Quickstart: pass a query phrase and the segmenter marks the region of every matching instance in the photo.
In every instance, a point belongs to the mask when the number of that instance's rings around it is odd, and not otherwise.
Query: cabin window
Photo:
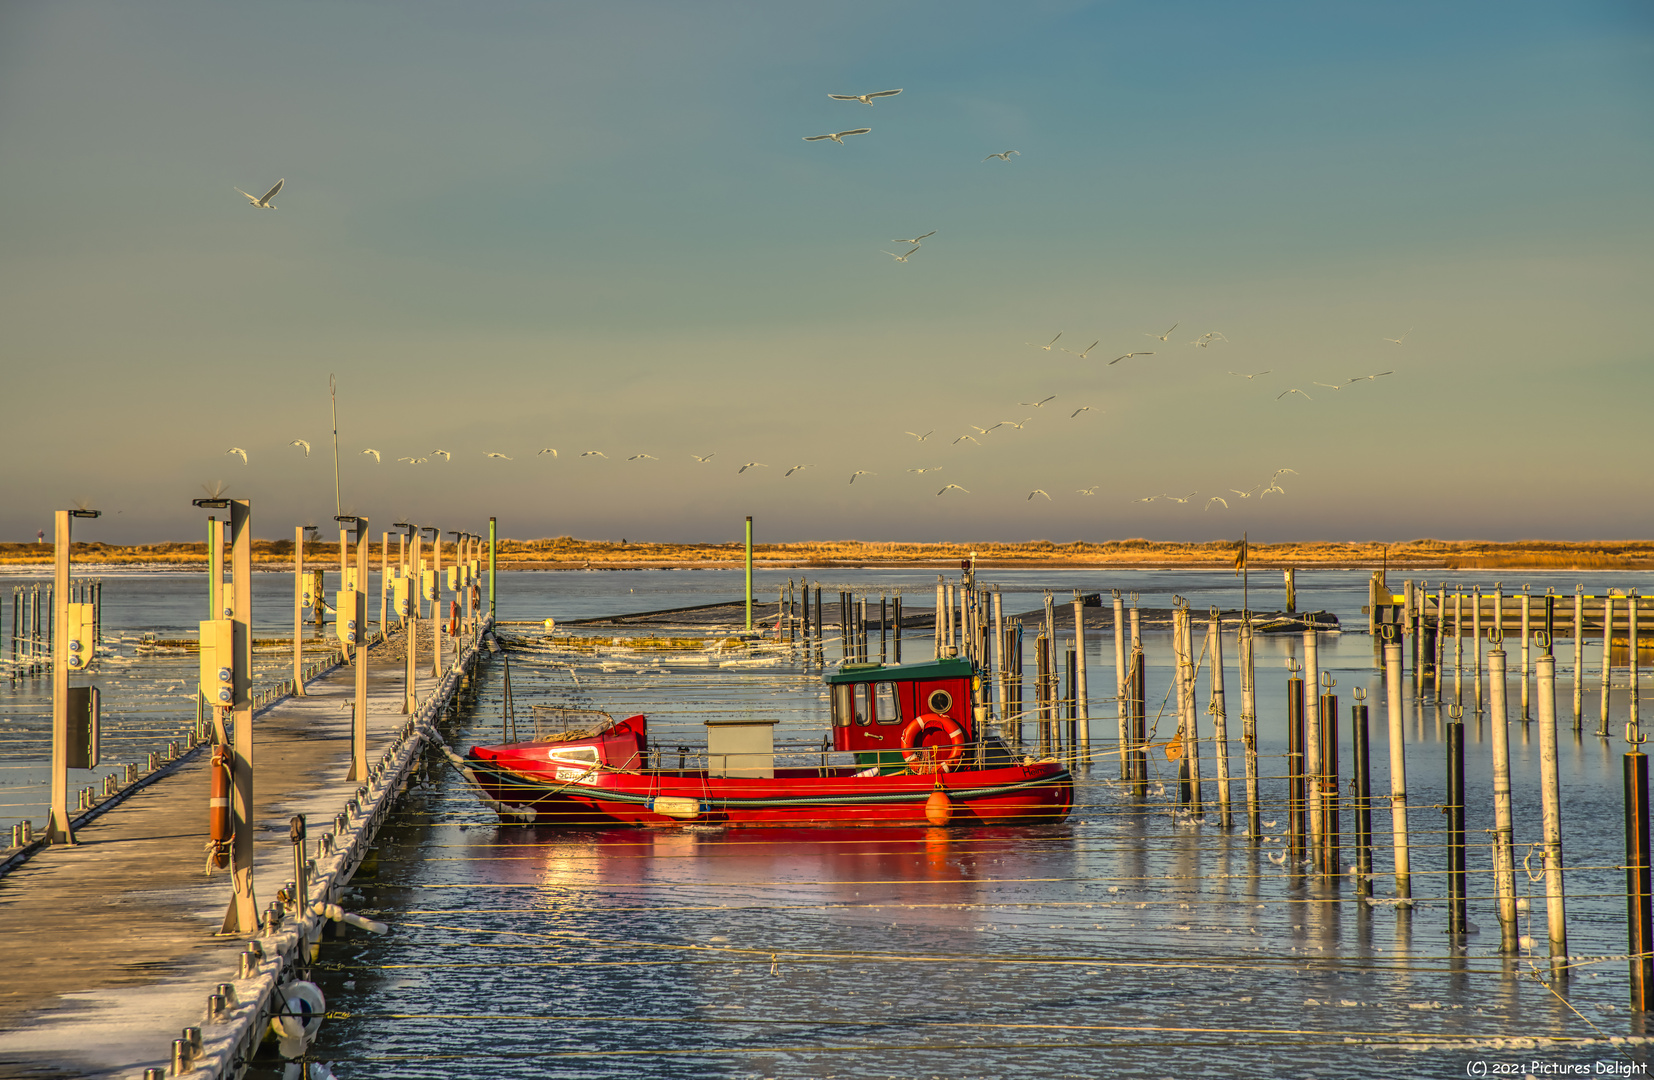
[[[899,723],[901,718],[896,696],[895,684],[887,682],[868,684],[872,706],[871,711],[876,723],[888,725]]]
[[[832,719],[835,726],[847,727],[858,721],[855,705],[855,686],[851,684],[841,684],[833,686],[832,695]]]
[[[936,689],[930,693],[927,700],[930,712],[939,715],[946,715],[951,708],[953,701],[951,694],[943,689]]]
[[[599,757],[595,748],[588,747],[554,749],[551,753],[551,758],[555,760],[575,762],[587,765],[598,763]]]

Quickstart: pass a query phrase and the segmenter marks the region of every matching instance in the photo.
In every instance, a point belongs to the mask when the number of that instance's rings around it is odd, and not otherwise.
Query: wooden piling
[[[1648,790],[1648,759],[1635,744],[1624,756],[1623,770],[1625,827],[1630,1008],[1643,1013],[1654,1007],[1654,930],[1654,891],[1651,887]]]
[[[1572,716],[1576,732],[1582,728],[1584,674],[1583,670],[1584,608],[1583,584],[1576,584],[1574,603],[1573,636],[1573,657]]]
[[[1119,590],[1112,590],[1118,738],[1118,747],[1120,758],[1120,772],[1122,781],[1129,778],[1128,758],[1129,750],[1126,654],[1123,620],[1124,614],[1123,599]]]
[[[1454,604],[1454,654],[1453,683],[1455,704],[1463,705],[1462,682],[1463,640],[1463,607],[1464,595],[1462,585],[1455,591]]]
[[[1529,684],[1531,627],[1531,594],[1529,585],[1524,583],[1520,610],[1522,642],[1521,647],[1520,696],[1521,720],[1525,722],[1531,720]]]
[[[294,598],[292,654],[293,676],[293,695],[305,696],[302,659],[304,548],[305,529],[299,525],[295,530],[294,557]]]
[[[1255,843],[1261,839],[1261,809],[1259,805],[1254,636],[1249,613],[1243,613],[1239,634],[1239,666],[1241,698],[1241,719],[1248,828],[1248,838]]]
[[[1225,830],[1232,827],[1224,671],[1222,656],[1222,623],[1220,610],[1215,607],[1210,609],[1208,629],[1210,666],[1209,682],[1210,690],[1210,711],[1213,717],[1214,749],[1219,809],[1219,826]]]
[[[894,623],[892,631],[893,664],[902,664],[902,598],[901,591],[898,587],[893,598],[893,617]]]
[[[1402,646],[1392,642],[1385,645],[1385,678],[1388,715],[1392,828],[1394,851],[1394,868],[1397,899],[1411,901],[1410,862],[1408,835],[1405,756],[1405,730],[1402,701]]]
[[[1494,821],[1492,851],[1497,911],[1501,934],[1500,952],[1508,955],[1517,953],[1519,934],[1514,887],[1514,847],[1508,731],[1508,725],[1497,719],[1505,713],[1503,677],[1507,658],[1504,649],[1494,649],[1489,653],[1490,693],[1494,721],[1491,725],[1491,743]]]
[[[1472,674],[1474,681],[1474,696],[1475,710],[1478,715],[1483,711],[1482,656],[1482,644],[1481,595],[1479,586],[1473,586],[1472,595],[1474,605],[1473,614],[1473,653]]]
[[[1544,857],[1548,935],[1553,974],[1564,973],[1568,953],[1565,912],[1563,855],[1560,822],[1560,784],[1555,709],[1555,683],[1554,656],[1541,656],[1536,663],[1537,703],[1541,759],[1542,806],[1544,829]]]
[[[1611,654],[1614,598],[1611,591],[1605,590],[1603,601],[1602,630],[1602,661],[1600,695],[1599,727],[1596,734],[1601,737],[1607,737],[1609,733],[1609,720],[1611,700]]]
[[[1078,738],[1077,751],[1089,767],[1091,755],[1090,744],[1088,677],[1085,644],[1085,629],[1083,596],[1076,590],[1073,605],[1076,661],[1074,670],[1072,695]]]
[[[1639,648],[1640,644],[1639,625],[1640,597],[1634,588],[1627,591],[1628,603],[1628,710],[1629,723],[1635,728],[1639,721]]]
[[[1304,772],[1305,808],[1311,850],[1318,853],[1322,846],[1322,817],[1321,810],[1322,790],[1321,731],[1318,695],[1319,679],[1317,634],[1312,628],[1303,631],[1304,727]],[[1415,652],[1420,636],[1415,633]]]
[[[881,591],[879,603],[879,662],[882,666],[887,661],[887,595]]]
[[[1351,730],[1352,753],[1354,829],[1356,848],[1357,897],[1364,898],[1372,896],[1372,838],[1368,707],[1364,702],[1364,691],[1356,688],[1356,703],[1352,705]]]
[[[1464,782],[1464,726],[1462,722],[1462,710],[1455,708],[1452,712],[1457,714],[1447,725],[1445,745],[1446,753],[1446,803],[1444,807],[1448,820],[1447,853],[1448,914],[1448,932],[1456,936],[1465,934],[1467,929]],[[1493,726],[1497,728],[1501,726],[1496,720]]]
[[[1331,692],[1336,683],[1329,672],[1322,675],[1325,693],[1321,695],[1317,714],[1320,731],[1321,791],[1321,845],[1319,857],[1323,874],[1331,878],[1340,872],[1340,800],[1339,791],[1338,698]]]
[[[1307,825],[1304,819],[1305,789],[1304,764],[1304,681],[1295,670],[1287,680],[1287,710],[1286,723],[1287,745],[1286,759],[1289,849],[1294,871],[1305,853]]]

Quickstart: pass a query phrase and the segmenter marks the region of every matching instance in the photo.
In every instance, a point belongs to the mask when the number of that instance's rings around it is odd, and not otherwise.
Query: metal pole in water
[[[1081,754],[1088,767],[1090,762],[1090,736],[1088,678],[1085,648],[1085,626],[1082,596],[1077,589],[1073,603],[1075,643],[1075,663],[1071,696],[1079,741],[1076,747],[1070,748]]]
[[[1304,854],[1305,834],[1303,785],[1304,693],[1304,681],[1297,673],[1294,666],[1287,682],[1287,754],[1288,833],[1290,854],[1294,870]]]
[[[1320,854],[1323,873],[1330,877],[1340,873],[1339,764],[1337,711],[1339,699],[1332,692],[1336,684],[1330,672],[1322,673],[1323,690],[1318,713],[1321,740],[1322,786],[1322,848]]]
[[[295,529],[294,556],[294,618],[292,659],[294,696],[306,696],[302,671],[303,617],[304,540],[304,528],[298,525]]]
[[[745,522],[744,561],[745,575],[745,629],[749,631],[753,628],[752,616],[753,600],[753,578],[752,515],[746,515]]]
[[[1119,590],[1115,588],[1112,592],[1113,605],[1117,717],[1121,776],[1122,780],[1129,778],[1128,761],[1128,711],[1126,658],[1123,619],[1123,600]]]
[[[1560,821],[1559,773],[1555,709],[1555,658],[1547,655],[1539,658],[1536,665],[1544,836],[1546,900],[1550,955],[1554,973],[1564,972],[1568,949],[1565,919],[1564,873]]]
[[[1404,746],[1405,736],[1402,701],[1402,646],[1392,641],[1385,645],[1386,694],[1388,711],[1392,828],[1394,848],[1396,895],[1399,900],[1411,900],[1410,865],[1407,824],[1407,802]]]
[[[1454,605],[1454,657],[1453,680],[1455,703],[1463,705],[1462,687],[1463,629],[1463,606],[1464,596],[1462,586],[1455,592]]]
[[[488,549],[488,615],[491,622],[495,619],[496,607],[497,555],[497,519],[493,516],[489,517]]]
[[[1508,726],[1500,719],[1505,713],[1504,677],[1507,656],[1504,650],[1495,648],[1488,656],[1492,702],[1491,744],[1494,822],[1492,850],[1498,917],[1500,924],[1502,954],[1516,954],[1519,934],[1514,887],[1514,852]]]
[[[1584,680],[1583,671],[1584,603],[1583,584],[1576,584],[1574,603],[1573,636],[1573,661],[1572,714],[1575,730],[1579,731],[1582,727],[1583,692]]]
[[[1319,683],[1317,634],[1311,627],[1303,631],[1304,729],[1304,770],[1305,808],[1311,850],[1318,854],[1322,845],[1321,782],[1322,767],[1319,704],[1317,695]],[[1420,635],[1414,634],[1415,649]]]
[[[1189,742],[1187,732],[1187,719],[1185,705],[1185,683],[1188,673],[1188,666],[1185,659],[1182,629],[1182,607],[1174,607],[1172,611],[1172,640],[1174,671],[1172,699],[1177,718],[1176,744],[1178,752],[1178,771],[1177,802],[1180,807],[1190,803],[1187,755]]]
[[[1466,877],[1464,799],[1464,728],[1461,709],[1454,707],[1449,713],[1454,715],[1446,728],[1446,777],[1448,830],[1447,859],[1449,904],[1449,933],[1456,936],[1466,934]],[[1502,726],[1495,720],[1494,728]]]
[[[1629,722],[1633,725],[1639,724],[1639,652],[1640,638],[1638,622],[1640,598],[1635,588],[1628,590],[1628,661],[1629,673],[1628,708]]]
[[[1256,843],[1261,837],[1261,812],[1258,796],[1258,766],[1255,695],[1255,663],[1253,630],[1249,613],[1243,613],[1239,636],[1241,700],[1241,720],[1249,839]]]
[[[1611,699],[1611,648],[1613,620],[1613,597],[1611,592],[1605,588],[1603,599],[1602,632],[1602,658],[1599,727],[1596,734],[1602,737],[1607,737],[1609,733],[1609,719]]]
[[[880,637],[879,662],[882,666],[887,661],[887,629],[888,625],[887,612],[887,595],[881,591],[879,607],[879,623]]]
[[[1446,629],[1447,625],[1446,582],[1441,580],[1438,587],[1435,635],[1435,648],[1433,656],[1435,704],[1442,704],[1442,690],[1446,657]]]
[[[1647,756],[1641,752],[1639,741],[1623,757],[1628,936],[1628,950],[1630,965],[1630,1008],[1636,1011],[1648,1011],[1654,1003],[1654,929],[1654,892],[1651,888]],[[1635,731],[1630,731],[1632,738],[1643,738]]]
[[[902,598],[901,591],[898,587],[893,598],[892,656],[893,664],[902,664]]]
[[[942,575],[938,574],[936,586],[935,611],[933,623],[934,647],[934,656],[940,659],[943,655],[943,640],[946,603],[944,579]]]
[[[1352,707],[1352,761],[1354,791],[1357,897],[1364,898],[1372,896],[1372,839],[1368,708],[1364,701],[1366,691],[1357,687],[1355,691],[1356,702]]]
[[[1530,671],[1531,609],[1531,585],[1524,583],[1520,610],[1521,626],[1521,680],[1520,695],[1521,721],[1531,720],[1529,675]]]
[[[1208,627],[1210,666],[1209,682],[1211,694],[1210,709],[1213,721],[1220,828],[1228,829],[1232,827],[1225,690],[1221,635],[1222,631],[1220,610],[1214,606],[1210,610]]]
[[[1473,614],[1473,643],[1472,674],[1474,681],[1474,700],[1476,713],[1481,714],[1483,707],[1482,661],[1482,621],[1481,617],[1482,599],[1479,586],[1473,586],[1472,593],[1474,607]]]

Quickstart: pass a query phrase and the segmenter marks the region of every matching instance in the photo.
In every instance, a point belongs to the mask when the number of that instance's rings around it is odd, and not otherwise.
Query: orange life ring
[[[961,725],[949,716],[933,713],[924,713],[912,720],[901,732],[902,756],[912,772],[928,772],[945,771],[962,758],[965,741],[965,732]],[[942,745],[922,745],[926,731],[939,730],[950,742]]]
[[[448,633],[450,637],[457,637],[459,633],[459,606],[457,601],[450,601],[450,616]]]

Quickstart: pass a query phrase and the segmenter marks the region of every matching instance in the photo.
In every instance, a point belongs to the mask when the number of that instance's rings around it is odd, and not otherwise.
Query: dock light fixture
[[[192,504],[198,508],[217,509],[228,509],[231,505],[231,500],[226,498],[197,498],[192,500]]]

